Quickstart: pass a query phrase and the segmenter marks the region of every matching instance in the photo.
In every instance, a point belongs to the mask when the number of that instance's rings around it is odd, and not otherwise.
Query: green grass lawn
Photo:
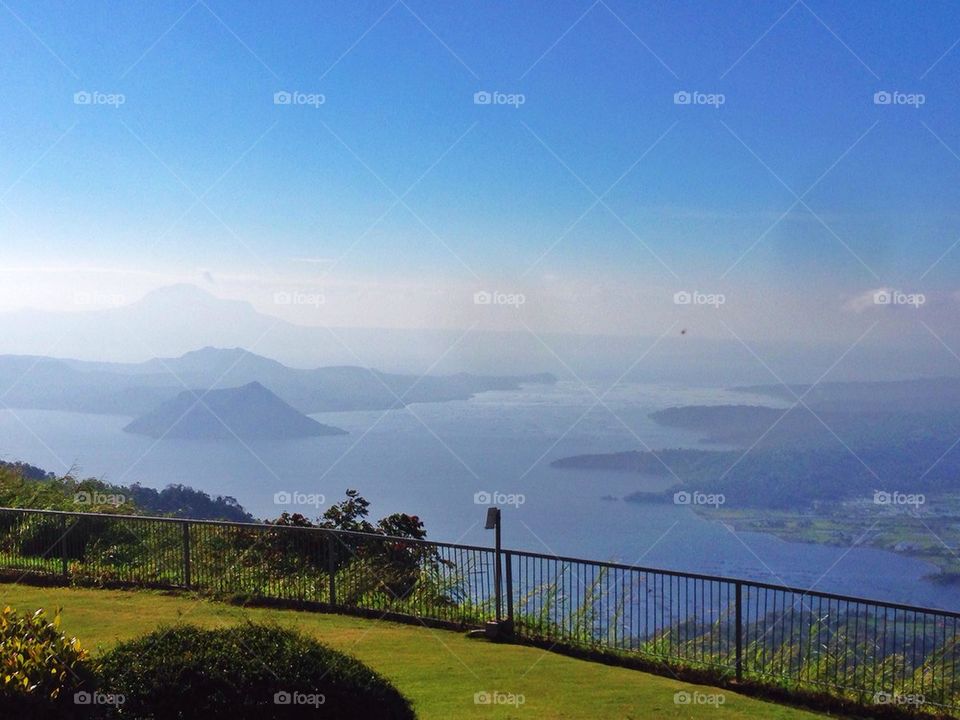
[[[419,717],[425,720],[453,718],[620,718],[759,718],[767,720],[823,717],[815,714],[738,695],[725,690],[694,685],[636,671],[573,659],[533,648],[468,639],[462,633],[327,614],[239,607],[188,597],[141,591],[53,588],[0,584],[0,603],[24,611],[63,608],[63,628],[95,653],[119,641],[140,635],[163,623],[187,622],[209,627],[231,624],[247,618],[293,627],[361,660],[391,680],[414,704]],[[475,693],[487,691],[524,695],[522,706],[478,705],[474,700]],[[677,705],[674,694],[681,691],[723,696],[723,705]]]

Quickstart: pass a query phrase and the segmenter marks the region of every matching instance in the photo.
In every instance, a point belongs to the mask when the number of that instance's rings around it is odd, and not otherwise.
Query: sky
[[[63,3],[7,0],[0,4],[0,85],[6,98],[0,128],[0,311],[26,307],[75,311],[133,301],[157,287],[184,281],[296,322],[371,327],[529,326],[556,332],[658,334],[676,321],[709,334],[818,340],[852,337],[892,311],[947,334],[960,307],[960,9],[955,3],[769,2],[423,2],[241,2]],[[506,309],[488,316],[478,291]]]

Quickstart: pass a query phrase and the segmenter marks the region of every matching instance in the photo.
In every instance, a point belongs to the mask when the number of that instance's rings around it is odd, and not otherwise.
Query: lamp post
[[[495,531],[495,558],[494,573],[495,595],[495,614],[497,630],[499,630],[502,618],[502,605],[501,586],[502,582],[501,573],[501,512],[499,508],[492,507],[487,510],[485,529]]]

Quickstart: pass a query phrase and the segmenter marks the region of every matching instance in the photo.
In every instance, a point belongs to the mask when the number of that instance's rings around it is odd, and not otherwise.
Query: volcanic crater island
[[[207,391],[187,390],[151,411],[135,419],[124,428],[125,432],[142,435],[158,439],[165,438],[193,440],[225,440],[233,438],[244,440],[277,440],[319,436],[346,435],[346,430],[323,424],[296,410],[258,382],[252,382],[242,387]]]

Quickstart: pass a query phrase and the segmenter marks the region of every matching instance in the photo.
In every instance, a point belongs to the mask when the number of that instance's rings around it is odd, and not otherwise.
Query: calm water
[[[370,500],[375,518],[398,510],[422,516],[432,539],[489,544],[492,536],[482,528],[486,508],[473,502],[476,492],[523,494],[524,504],[504,509],[504,541],[507,546],[543,552],[742,577],[953,609],[960,608],[960,588],[942,588],[921,579],[933,567],[889,552],[786,543],[766,535],[734,532],[681,506],[636,504],[602,498],[662,487],[664,481],[619,473],[551,470],[549,461],[563,456],[643,448],[698,447],[696,434],[658,426],[646,417],[652,410],[675,405],[744,402],[744,397],[722,391],[646,385],[623,385],[604,397],[604,408],[587,389],[573,383],[482,395],[469,401],[416,405],[408,410],[319,414],[315,419],[350,431],[350,435],[246,446],[238,442],[155,441],[121,432],[129,418],[42,411],[0,411],[0,451],[6,459],[21,459],[57,472],[76,463],[84,475],[96,475],[112,482],[160,486],[179,482],[216,494],[232,495],[256,516],[273,517],[288,509],[316,516],[324,508],[275,506],[275,492],[321,494],[334,503],[347,487],[357,489]]]

